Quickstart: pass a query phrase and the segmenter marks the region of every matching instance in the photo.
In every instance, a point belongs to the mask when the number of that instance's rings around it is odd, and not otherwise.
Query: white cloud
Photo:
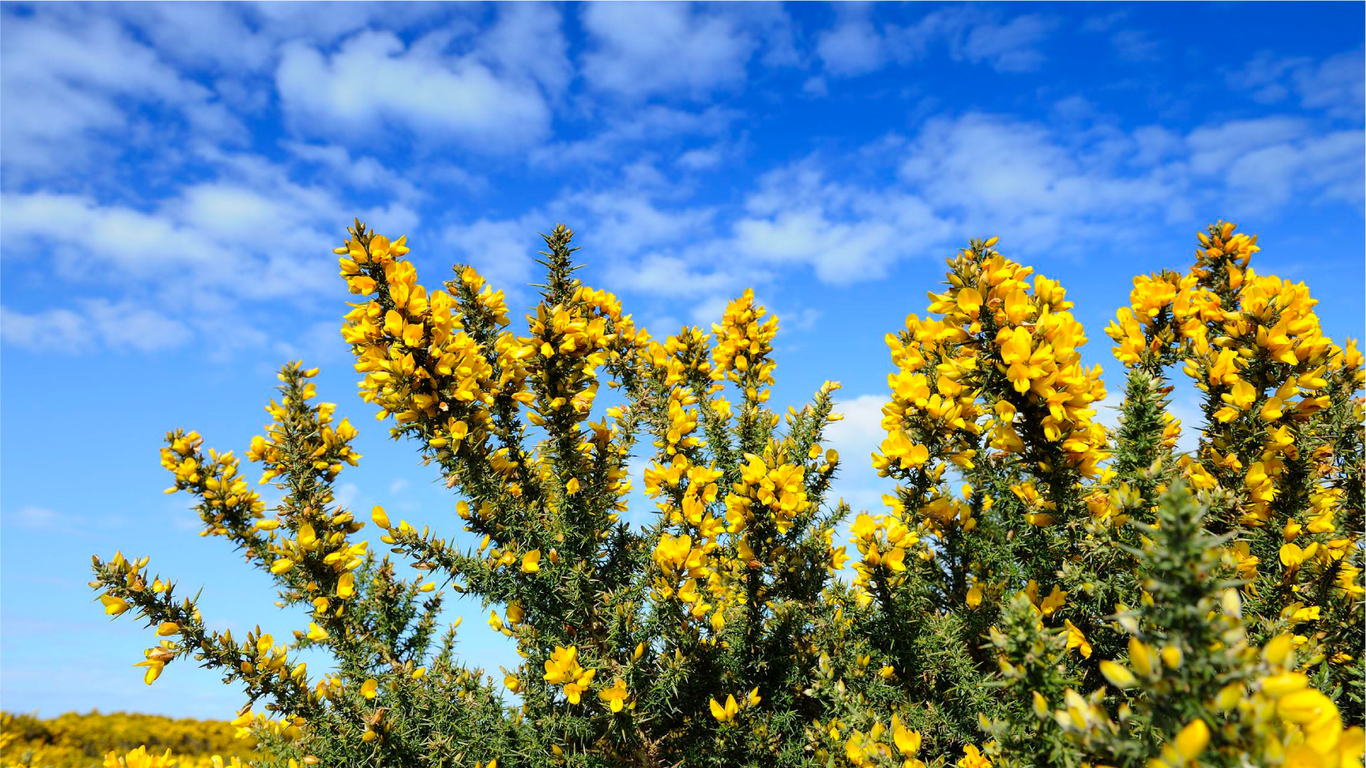
[[[89,196],[39,192],[28,194],[6,194],[0,197],[0,208],[4,213],[4,232],[8,242],[3,256],[6,262],[26,261],[43,252],[46,244],[54,244],[59,269],[69,275],[97,270],[106,275],[110,266],[127,276],[143,278],[177,267],[212,264],[218,246],[213,239],[172,219],[118,205],[101,205]],[[125,247],[132,242],[138,243],[136,248]]]
[[[1115,32],[1110,39],[1117,54],[1121,59],[1131,62],[1146,62],[1158,60],[1162,57],[1163,45],[1144,30],[1136,28],[1128,27]]]
[[[1264,104],[1280,103],[1294,96],[1305,109],[1322,110],[1335,117],[1359,120],[1366,105],[1366,77],[1363,73],[1364,63],[1362,49],[1340,53],[1318,61],[1305,57],[1283,57],[1269,51],[1263,51],[1254,56],[1241,68],[1227,73],[1227,82],[1234,87],[1251,91],[1253,99]]]
[[[89,338],[82,332],[87,320],[76,312],[65,309],[55,309],[29,315],[0,306],[0,337],[7,343],[31,349],[45,349],[72,352],[83,350],[88,346]]]
[[[482,218],[469,223],[453,224],[442,230],[441,241],[455,251],[453,261],[472,265],[486,278],[495,290],[502,290],[510,296],[521,296],[528,283],[532,282],[533,268],[540,269],[534,260],[537,252],[544,245],[536,233],[549,230],[549,226],[533,213],[511,221]]]
[[[107,300],[96,299],[83,303],[83,308],[93,330],[97,331],[104,342],[111,347],[128,347],[146,352],[168,347],[177,346],[190,338],[190,331],[184,324],[154,310],[141,306],[130,300],[125,300],[116,304]]]
[[[149,352],[181,345],[192,336],[184,324],[130,300],[114,303],[104,299],[89,299],[78,302],[76,310],[62,308],[43,310],[30,315],[0,306],[0,333],[6,343],[30,349],[59,353],[80,353],[100,345]]]
[[[362,497],[362,494],[358,486],[354,483],[346,482],[338,486],[335,496],[336,504],[339,508],[353,508]]]
[[[161,108],[199,135],[224,140],[241,139],[246,129],[203,85],[184,77],[161,59],[158,52],[137,41],[113,19],[89,14],[72,15],[68,9],[51,11],[42,6],[32,17],[5,13],[0,28],[0,41],[7,64],[0,71],[0,91],[4,95],[0,116],[4,161],[9,173],[19,172],[23,176],[56,174],[71,168],[99,168],[96,158],[107,163],[122,152],[140,146],[164,146],[166,136],[180,129],[175,120],[147,121],[134,113],[138,106]],[[121,133],[120,142],[98,143],[87,140],[94,135]]]
[[[823,63],[826,71],[835,76],[855,76],[875,71],[883,66],[888,55],[884,38],[868,19],[864,18],[845,19],[834,27],[821,32],[817,42],[817,52]]]
[[[1308,132],[1308,123],[1302,118],[1273,116],[1251,120],[1232,121],[1216,125],[1200,127],[1190,133],[1187,140],[1191,151],[1191,166],[1193,171],[1200,174],[1217,174],[1238,158],[1253,150],[1285,143],[1298,139]]]
[[[269,362],[273,366],[281,360],[303,360],[308,365],[320,365],[330,369],[329,363],[344,363],[352,361],[350,347],[339,334],[339,322],[335,316],[307,324],[291,323],[289,336],[270,339],[263,334],[255,346],[262,347],[268,344],[273,351],[274,359]],[[235,349],[220,350],[212,349],[218,360],[228,360]]]
[[[1324,109],[1337,116],[1360,119],[1366,100],[1366,75],[1363,75],[1364,63],[1363,52],[1360,50],[1338,54],[1314,66],[1297,69],[1294,73],[1294,81],[1303,107],[1313,109]]]
[[[425,196],[412,181],[370,156],[354,156],[343,146],[332,144],[316,144],[288,141],[282,145],[302,161],[318,165],[329,170],[331,178],[340,178],[354,188],[369,191],[377,189],[390,193],[398,199],[410,202],[419,202]]]
[[[585,222],[583,243],[594,254],[611,258],[627,258],[648,249],[690,240],[709,233],[715,209],[708,207],[662,207],[645,189],[623,188],[561,196],[554,208],[566,211],[556,220],[567,220],[566,214],[578,212]]]
[[[1366,173],[1366,162],[1360,149],[1366,136],[1359,130],[1324,132],[1315,130],[1303,119],[1274,117],[1235,122],[1196,129],[1187,137],[1191,168],[1196,174],[1219,181],[1227,186],[1229,200],[1237,212],[1261,213],[1276,209],[1297,195],[1340,201],[1359,207],[1363,204],[1362,180]]]
[[[511,219],[481,218],[471,222],[452,224],[443,229],[442,241],[457,251],[457,259],[475,266],[496,287],[515,297],[522,296],[526,285],[540,276],[535,253],[544,247],[538,233],[547,232],[557,223],[571,224],[576,231],[575,244],[583,249],[578,262],[606,270],[609,281],[618,280],[643,291],[672,284],[671,293],[685,293],[713,277],[676,275],[671,282],[665,273],[683,263],[671,244],[691,241],[711,235],[711,223],[716,211],[708,207],[664,206],[655,198],[671,189],[650,167],[636,169],[637,183],[602,189],[566,189],[548,204]],[[633,176],[630,168],[621,173],[628,180]],[[647,262],[638,261],[646,254],[652,254]]]
[[[49,509],[30,505],[22,507],[16,511],[4,516],[6,521],[23,527],[43,529],[56,527],[63,519],[63,515]]]
[[[1197,208],[1264,214],[1296,195],[1362,205],[1361,131],[1314,134],[1305,120],[1282,118],[1208,125],[1184,136],[1153,125],[1126,132],[1081,116],[1077,127],[1062,129],[1002,116],[972,114],[931,118],[911,138],[887,137],[840,161],[816,156],[786,165],[765,175],[746,199],[742,214],[721,222],[721,235],[687,250],[715,260],[726,259],[728,273],[777,265],[807,265],[822,282],[841,285],[878,278],[899,261],[934,252],[972,236],[1006,235],[1016,253],[1083,255],[1087,239],[1151,236],[1167,223],[1191,221]],[[882,182],[884,165],[897,166],[897,182]],[[695,279],[677,281],[685,296]],[[859,170],[836,175],[836,168]]]
[[[814,156],[781,166],[760,177],[737,210],[690,204],[687,186],[663,176],[649,163],[638,163],[618,172],[628,182],[616,187],[562,192],[553,202],[518,220],[481,221],[456,229],[472,257],[520,283],[528,282],[534,242],[525,235],[560,220],[580,226],[589,264],[607,260],[610,283],[632,291],[690,302],[692,318],[704,318],[741,286],[769,283],[796,267],[809,268],[822,283],[845,285],[880,278],[901,261],[937,253],[972,236],[1006,235],[1015,253],[1085,256],[1085,243],[1094,238],[1143,238],[1161,234],[1166,224],[1192,221],[1196,209],[1263,213],[1293,193],[1360,204],[1360,133],[1344,131],[1315,137],[1301,118],[1280,118],[1208,125],[1185,135],[1154,125],[1121,131],[1078,99],[1062,100],[1072,118],[1064,127],[978,113],[929,118],[912,137],[887,136],[846,157]],[[653,309],[654,317],[676,317],[678,307]]]
[[[814,161],[803,161],[767,174],[745,202],[746,214],[735,222],[727,246],[738,253],[763,262],[775,264],[792,263],[810,265],[821,280],[832,284],[848,284],[880,277],[896,261],[912,254],[910,249],[941,241],[950,234],[950,224],[936,215],[919,196],[898,189],[862,187],[832,180]],[[915,232],[914,244],[905,236]]]
[[[620,263],[611,273],[610,282],[622,289],[681,298],[706,296],[713,301],[725,301],[719,294],[738,291],[744,286],[765,281],[770,277],[767,273],[756,271],[747,273],[722,269],[720,264],[701,265],[683,256],[648,253],[641,257]],[[716,313],[715,318],[719,318],[721,313]]]
[[[573,68],[567,53],[568,43],[561,31],[562,18],[554,6],[538,3],[509,3],[498,5],[499,17],[493,26],[478,35],[478,49],[484,57],[508,73],[526,75],[537,82],[550,94],[559,94],[567,88],[573,76]]]
[[[394,32],[409,29],[449,10],[450,6],[422,3],[397,5],[380,2],[314,2],[310,3],[127,3],[109,9],[139,29],[161,52],[178,63],[217,70],[234,76],[268,71],[276,61],[281,43],[291,40],[302,40],[325,46],[346,35],[377,23]],[[474,30],[474,20],[462,16],[444,21],[445,25],[469,32]]]
[[[1160,166],[1132,170],[1120,162],[1137,151],[1137,145],[1125,136],[1113,137],[1117,143],[1108,157],[1082,135],[1061,136],[1040,125],[987,115],[969,114],[957,119],[932,118],[908,147],[900,168],[901,179],[921,191],[934,210],[961,215],[965,232],[1008,233],[1014,246],[1035,250],[1056,246],[1087,231],[1108,231],[1119,222],[1143,219],[1136,211],[1144,210],[1162,217],[1176,214],[1183,190],[1179,167]]]
[[[532,149],[528,157],[534,164],[547,167],[561,167],[578,164],[619,163],[625,147],[644,146],[656,151],[662,146],[673,146],[694,136],[715,137],[728,135],[733,125],[743,118],[743,114],[736,110],[715,106],[693,111],[658,105],[650,105],[619,113],[613,112],[605,117],[599,130],[585,138],[565,141],[557,141]]]
[[[308,313],[323,295],[341,294],[332,251],[351,213],[383,224],[385,231],[402,233],[416,227],[418,217],[402,203],[360,209],[339,198],[330,187],[304,185],[290,180],[287,169],[257,156],[228,153],[206,145],[197,149],[200,158],[218,171],[213,178],[181,187],[170,196],[146,207],[101,201],[92,195],[41,192],[0,194],[6,269],[55,273],[73,295],[97,291],[107,295],[56,308],[18,303],[7,293],[5,341],[19,345],[83,349],[95,345],[150,350],[182,344],[193,334],[211,335],[216,355],[234,345],[260,347],[268,337],[254,326],[272,327],[277,340],[309,343],[307,323],[279,324],[269,319],[276,312]]]
[[[643,97],[658,93],[675,92],[701,99],[713,90],[736,85],[745,79],[747,64],[760,45],[756,34],[744,24],[744,19],[722,8],[669,2],[665,3],[593,3],[583,7],[580,20],[595,44],[581,58],[582,74],[595,88],[632,97]]]
[[[283,106],[295,128],[306,133],[334,133],[340,130],[353,136],[369,136],[398,125],[433,143],[458,142],[481,149],[510,149],[535,141],[548,133],[551,111],[535,81],[518,72],[497,73],[477,55],[442,56],[443,39],[422,39],[409,46],[391,32],[365,31],[346,40],[337,52],[329,55],[301,42],[285,46],[275,80]]]
[[[811,77],[804,81],[802,87],[802,93],[808,97],[817,98],[826,96],[829,92],[829,87],[824,77]]]
[[[962,5],[932,11],[911,24],[877,23],[870,14],[847,13],[834,27],[823,32],[817,40],[817,52],[828,75],[848,77],[874,72],[893,62],[902,66],[923,59],[935,48],[943,46],[952,60],[987,64],[998,71],[1016,73],[1037,70],[1045,59],[1041,45],[1058,25],[1052,18],[1037,14],[1024,14],[1001,21],[997,14],[974,6]]]
[[[697,171],[709,169],[718,165],[724,158],[724,150],[718,146],[704,148],[699,148],[686,151],[676,159],[675,163],[686,170]]]
[[[1047,37],[1054,25],[1051,21],[1037,14],[1028,14],[1015,17],[1003,24],[987,23],[976,25],[972,28],[958,54],[972,62],[986,62],[999,71],[1010,72],[1025,72],[1037,70],[1045,58],[1037,46]]]
[[[882,408],[888,401],[887,396],[880,394],[865,394],[853,397],[836,399],[834,411],[843,415],[844,419],[828,426],[826,433],[828,445],[840,453],[841,467],[832,485],[832,496],[844,498],[857,511],[862,509],[878,512],[881,506],[881,496],[890,490],[891,481],[879,477],[871,465],[870,458],[887,436],[881,426]]]
[[[255,70],[265,68],[272,59],[276,41],[272,39],[270,31],[279,28],[270,26],[254,31],[243,11],[251,6],[224,3],[131,3],[117,9],[147,35],[159,51],[178,61],[195,66],[211,66],[231,71],[242,69]]]

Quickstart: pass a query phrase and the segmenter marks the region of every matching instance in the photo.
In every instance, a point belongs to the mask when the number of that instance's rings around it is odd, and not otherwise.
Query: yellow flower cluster
[[[240,473],[239,461],[231,452],[221,453],[211,449],[206,457],[201,451],[203,440],[199,433],[177,430],[166,434],[167,446],[160,450],[162,466],[174,474],[175,483],[166,493],[186,490],[204,500],[199,513],[207,528],[200,535],[227,536],[250,525],[253,520],[264,517],[265,504]]]
[[[1168,270],[1154,275],[1134,277],[1129,306],[1117,309],[1117,321],[1111,323],[1105,332],[1117,343],[1112,352],[1116,358],[1127,365],[1160,364],[1165,354],[1174,349],[1183,334],[1201,327],[1203,315],[1217,308],[1217,298],[1209,291],[1195,291],[1198,281],[1195,275],[1181,276]]]
[[[757,706],[762,700],[757,687],[738,702],[733,694],[727,694],[724,703],[714,698],[709,698],[709,707],[712,717],[719,723],[732,723],[741,710],[745,708]]]
[[[1222,755],[1243,764],[1294,766],[1298,768],[1347,768],[1360,765],[1366,738],[1360,727],[1345,728],[1334,701],[1312,687],[1307,675],[1296,670],[1293,634],[1277,635],[1260,650],[1247,644],[1239,618],[1241,609],[1237,592],[1231,589],[1223,594],[1223,613],[1209,620],[1228,626],[1223,635],[1231,644],[1229,652],[1246,657],[1252,676],[1227,683],[1208,704],[1209,711],[1220,713],[1226,742],[1241,751]],[[1127,665],[1108,660],[1099,662],[1099,669],[1107,682],[1117,690],[1143,689],[1151,696],[1185,696],[1181,680],[1184,654],[1178,645],[1154,646],[1131,634],[1127,647]],[[1035,716],[1054,721],[1070,741],[1101,753],[1124,733],[1121,726],[1127,705],[1121,705],[1120,722],[1113,720],[1105,705],[1107,691],[1102,687],[1084,695],[1070,688],[1064,691],[1062,707],[1056,709],[1037,690],[1032,693]],[[1149,768],[1177,768],[1197,765],[1211,738],[1210,726],[1198,717],[1183,724],[1179,731],[1164,740],[1160,756],[1149,761]],[[1131,633],[1138,633],[1137,625],[1121,620]],[[1000,645],[1005,641],[993,630],[994,642]]]
[[[620,359],[623,349],[628,354],[634,353],[638,334],[630,318],[622,315],[620,303],[612,294],[579,285],[566,303],[550,308],[540,304],[530,326],[531,338],[523,340],[526,347],[534,348],[534,368],[547,386],[530,418],[534,424],[543,425],[547,419],[556,419],[561,411],[568,408],[574,421],[586,420],[592,408],[598,389],[598,369],[613,359]]]
[[[716,346],[700,329],[687,327],[662,343],[650,343],[646,358],[654,384],[660,388],[662,424],[656,430],[657,461],[645,470],[645,495],[655,499],[665,524],[653,546],[653,595],[657,600],[680,606],[684,625],[695,631],[709,623],[711,633],[700,642],[714,645],[725,628],[727,613],[763,592],[765,574],[793,567],[785,558],[791,552],[777,541],[796,529],[800,520],[814,509],[807,492],[809,483],[827,481],[839,457],[832,451],[823,458],[819,445],[803,446],[804,458],[791,456],[787,441],[770,441],[764,448],[744,446],[733,454],[732,476],[738,476],[726,486],[717,486],[724,473],[710,461],[728,455],[730,404],[723,395],[727,380],[739,388],[743,403],[742,422],[763,429],[777,424],[779,417],[760,409],[773,378],[772,345],[778,322],[747,292],[729,304],[722,323],[714,327]],[[707,436],[718,434],[718,444],[710,445],[704,438],[704,424]],[[822,388],[823,398],[838,385],[831,384]],[[832,561],[843,554],[830,547]]]
[[[572,645],[568,647],[557,646],[549,658],[544,663],[544,680],[553,685],[562,686],[565,695],[570,704],[579,705],[583,693],[587,690],[596,673],[596,669],[584,669],[578,662],[578,648]]]
[[[1203,234],[1194,269],[1139,277],[1109,333],[1130,373],[1120,426],[1111,434],[1095,418],[1105,391],[1099,368],[1082,365],[1086,336],[1061,285],[976,240],[949,261],[948,286],[888,340],[893,366],[873,467],[896,484],[878,515],[827,498],[840,456],[821,445],[835,405],[830,382],[801,410],[769,411],[777,320],[746,290],[709,334],[690,326],[659,343],[637,328],[616,297],[575,280],[567,228],[546,236],[548,275],[524,336],[509,330],[505,298],[464,265],[439,291],[420,285],[407,245],[357,226],[337,254],[348,289],[359,297],[341,331],[354,353],[362,397],[437,466],[477,547],[464,548],[373,508],[381,539],[424,574],[405,582],[354,537],[364,525],[332,498],[331,483],[355,460],[356,429],[315,398],[314,371],[287,365],[271,422],[246,453],[287,494],[271,517],[230,454],[204,453],[197,433],[171,432],[161,462],[199,502],[206,534],[229,536],[281,586],[282,606],[308,604],[309,624],[283,645],[257,627],[241,641],[205,629],[193,601],[172,599],[176,585],[146,574],[147,559],[94,562],[105,613],[149,616],[158,639],[139,664],[150,684],[173,659],[193,656],[244,685],[277,719],[242,711],[230,726],[292,751],[335,739],[353,762],[407,755],[489,734],[466,758],[555,761],[762,764],[770,758],[855,766],[992,768],[1043,744],[1063,763],[1152,761],[1150,768],[1229,764],[1353,768],[1361,759],[1358,701],[1325,695],[1356,679],[1361,645],[1343,629],[1361,614],[1360,469],[1344,459],[1361,455],[1363,356],[1324,337],[1307,288],[1252,271],[1256,242],[1223,222]],[[485,599],[490,628],[514,640],[523,661],[502,676],[517,705],[451,657],[457,620],[436,652],[441,581]],[[1180,363],[1207,396],[1198,450],[1177,456],[1182,424],[1167,413],[1165,370]],[[620,521],[630,487],[626,464],[640,435],[656,448],[643,480],[659,516],[644,528]],[[328,649],[341,663],[316,681],[289,654],[312,646]],[[174,755],[119,745],[109,767],[168,766]],[[849,556],[834,534],[852,515],[853,579],[839,576]],[[453,694],[469,710],[444,711]],[[1257,614],[1243,624],[1239,599]]]
[[[755,304],[753,291],[747,288],[742,295],[728,305],[721,324],[712,326],[718,342],[712,352],[714,365],[711,375],[714,380],[728,379],[740,386],[748,399],[760,403],[765,402],[769,396],[768,387],[773,384],[776,363],[771,360],[772,344],[778,329],[777,316],[768,315],[765,307]]]
[[[865,588],[873,584],[876,577],[880,576],[887,586],[895,586],[903,580],[906,569],[906,556],[914,550],[917,556],[930,556],[930,552],[919,546],[920,538],[914,533],[895,515],[884,515],[876,516],[860,512],[852,527],[852,539],[862,558],[855,566],[857,586]]]
[[[894,713],[888,723],[876,722],[866,729],[846,727],[839,717],[826,722],[816,721],[812,723],[812,731],[822,737],[822,741],[841,746],[836,755],[843,757],[844,761],[833,760],[829,750],[823,746],[817,750],[817,758],[835,765],[848,765],[857,768],[874,768],[878,766],[899,766],[903,768],[925,768],[926,763],[919,757],[922,741],[921,732],[906,727],[898,714]]]
[[[281,405],[272,400],[265,406],[273,421],[266,427],[266,435],[253,437],[247,455],[249,460],[262,463],[264,467],[261,484],[288,472],[287,459],[280,447],[282,441],[291,440],[305,443],[312,470],[330,483],[342,470],[343,463],[355,467],[360,457],[349,445],[358,433],[346,418],[334,427],[331,422],[336,406],[331,403],[320,404],[316,409],[316,434],[303,434],[290,418],[308,401],[316,397],[316,385],[310,380],[300,388],[294,403],[287,396]],[[303,370],[297,362],[288,366],[279,376],[284,382],[292,375],[304,380],[317,376],[318,368]]]
[[[725,501],[727,529],[731,533],[742,533],[750,530],[759,515],[770,521],[779,534],[786,533],[797,517],[808,511],[810,504],[805,489],[805,467],[790,462],[782,445],[769,445],[762,455],[745,454],[746,463],[741,466],[741,478],[732,488]],[[743,536],[738,545],[743,553],[752,549]]]
[[[368,543],[347,539],[366,525],[348,511],[328,509],[333,500],[328,484],[342,471],[342,465],[355,466],[360,456],[350,447],[358,432],[346,419],[333,427],[336,403],[308,403],[318,394],[312,380],[318,369],[303,370],[300,364],[291,364],[282,369],[279,377],[288,384],[280,404],[271,399],[266,409],[272,418],[264,436],[255,436],[246,457],[265,466],[261,483],[286,475],[292,479],[291,496],[280,508],[280,516],[255,522],[255,527],[266,535],[265,551],[271,574],[295,574],[300,596],[313,604],[313,616],[339,615],[345,601],[355,593],[355,569],[362,565]],[[309,627],[308,640],[325,640],[327,632],[315,623]],[[298,486],[299,479],[317,477],[312,486]]]
[[[238,757],[232,757],[225,759],[218,755],[192,757],[174,756],[169,748],[163,753],[148,752],[144,745],[124,754],[114,751],[108,752],[101,764],[102,768],[240,768],[244,765]]]
[[[892,399],[884,408],[882,426],[888,434],[872,461],[881,474],[904,482],[887,502],[897,516],[910,510],[915,516],[904,523],[940,537],[951,523],[966,531],[975,527],[971,492],[961,502],[939,487],[949,465],[968,471],[976,465],[980,436],[985,435],[990,448],[1020,460],[1031,470],[1057,476],[1057,483],[1072,484],[1068,477],[1097,478],[1108,455],[1104,426],[1094,421],[1095,403],[1106,397],[1099,367],[1083,367],[1080,350],[1087,340],[1061,285],[995,252],[996,238],[974,243],[949,262],[949,290],[931,295],[930,311],[943,317],[925,320],[910,314],[904,332],[887,338],[896,372],[887,377]],[[1054,522],[1051,498],[1064,488],[1054,488],[1042,496],[1033,486],[1017,487],[1017,495],[1036,508],[1029,521],[1041,526]],[[985,494],[978,503],[988,510],[993,500]]]
[[[414,265],[403,258],[409,251],[404,237],[392,242],[384,235],[366,235],[362,228],[339,249],[341,273],[353,294],[376,297],[348,312],[341,334],[353,347],[357,371],[365,375],[360,385],[362,399],[380,406],[380,418],[392,414],[400,426],[422,421],[423,437],[433,448],[453,450],[474,430],[477,440],[491,419],[488,407],[504,387],[528,401],[531,396],[520,387],[525,377],[524,360],[528,353],[508,332],[497,336],[493,362],[486,347],[466,333],[457,298],[441,289],[430,293],[418,282]],[[493,292],[473,268],[465,268],[451,286],[467,299],[466,313],[473,310],[500,327],[507,324],[506,307],[502,292]],[[501,371],[495,374],[494,361]]]
[[[104,566],[122,582],[121,586],[132,593],[150,592],[158,595],[168,591],[173,585],[156,577],[149,586],[145,569],[150,559],[146,556],[134,561],[127,560],[119,551],[106,563],[95,560],[97,566]],[[162,640],[159,644],[144,651],[144,660],[133,665],[146,668],[143,679],[150,686],[160,675],[168,663],[174,659],[180,650],[179,644],[171,640]],[[107,615],[117,616],[129,610],[132,606],[128,599],[106,592],[99,597]],[[181,634],[184,630],[180,623],[173,621],[159,623],[156,631],[157,637],[167,637]],[[202,621],[197,608],[187,602],[183,608],[189,612],[190,621],[197,625]]]
[[[690,466],[683,453],[676,453],[668,468],[656,465],[646,470],[646,496],[657,497],[667,492],[667,498],[658,504],[667,522],[684,533],[673,535],[664,530],[656,543],[652,557],[660,574],[654,579],[654,593],[661,600],[677,599],[685,605],[687,614],[694,620],[703,620],[716,606],[711,600],[720,599],[724,608],[729,585],[726,575],[714,569],[710,558],[720,545],[720,535],[726,531],[725,524],[712,511],[718,496],[717,482],[721,473],[706,466]],[[723,624],[723,610],[717,608],[712,620],[717,631]]]

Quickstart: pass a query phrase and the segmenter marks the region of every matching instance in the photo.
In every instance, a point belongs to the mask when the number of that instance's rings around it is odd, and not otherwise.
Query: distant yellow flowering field
[[[139,768],[204,768],[242,765],[241,761],[254,753],[255,739],[234,737],[238,728],[227,722],[171,718],[153,715],[93,712],[88,714],[69,713],[47,720],[24,714],[0,713],[0,760],[5,768],[88,768],[92,766]]]

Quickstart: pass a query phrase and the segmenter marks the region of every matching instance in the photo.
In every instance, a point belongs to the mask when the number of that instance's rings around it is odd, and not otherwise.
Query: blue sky
[[[827,379],[841,380],[844,421],[833,439],[849,462],[836,490],[859,506],[872,506],[886,489],[868,467],[889,363],[882,337],[924,306],[953,250],[972,236],[1000,235],[1002,250],[1065,282],[1092,340],[1085,354],[1119,381],[1103,330],[1138,273],[1186,266],[1202,223],[1224,217],[1262,235],[1258,269],[1309,282],[1334,340],[1363,335],[1363,7],[1361,3],[885,5],[12,4],[0,8],[0,547],[0,705],[10,711],[131,710],[206,717],[229,717],[241,698],[210,673],[179,662],[149,689],[133,667],[150,636],[131,621],[106,622],[86,585],[90,554],[151,555],[154,568],[204,588],[203,611],[211,625],[287,632],[307,624],[274,609],[268,580],[246,570],[221,541],[199,538],[184,496],[167,496],[156,449],[169,428],[197,428],[211,445],[240,452],[262,425],[275,367],[292,358],[323,367],[318,390],[361,428],[362,465],[341,475],[341,499],[360,511],[381,502],[395,515],[455,532],[454,501],[358,400],[339,323],[347,296],[331,253],[354,215],[392,236],[407,234],[424,282],[444,280],[453,261],[471,262],[525,308],[539,233],[562,221],[579,231],[587,282],[613,290],[656,335],[718,320],[725,301],[749,285],[781,319],[775,404],[799,403]],[[485,627],[479,604],[462,603],[467,656],[494,669],[516,655]],[[1191,396],[1180,394],[1174,409],[1193,419]]]

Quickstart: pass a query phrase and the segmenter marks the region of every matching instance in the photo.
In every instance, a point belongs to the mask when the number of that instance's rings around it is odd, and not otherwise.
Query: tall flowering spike
[[[893,398],[883,410],[887,438],[872,459],[878,471],[902,482],[896,508],[918,510],[931,531],[941,531],[946,524],[970,528],[972,516],[964,513],[938,485],[951,464],[958,471],[970,471],[979,459],[982,443],[1047,481],[1049,495],[1039,498],[1035,521],[1043,524],[1077,478],[1097,478],[1102,462],[1109,456],[1104,428],[1095,421],[1095,404],[1106,397],[1099,367],[1085,368],[1079,351],[1086,341],[1085,332],[1068,310],[1073,306],[1060,285],[999,254],[994,239],[974,242],[949,261],[948,290],[931,296],[930,311],[941,319],[908,316],[905,332],[887,337],[896,371],[887,378]]]
[[[360,397],[381,407],[379,417],[393,416],[395,434],[414,433],[438,456],[454,454],[466,440],[482,440],[494,419],[488,406],[507,387],[520,392],[520,361],[512,349],[506,355],[495,350],[497,326],[506,323],[506,309],[501,292],[493,292],[473,269],[466,267],[449,287],[454,291],[429,291],[417,281],[415,266],[404,258],[409,251],[404,238],[394,241],[362,228],[354,229],[340,260],[342,275],[353,293],[373,297],[348,312],[341,334],[352,345],[357,371],[364,374]],[[507,363],[507,376],[495,371],[494,363]],[[478,327],[473,337],[466,329],[467,319]]]
[[[1163,367],[1179,362],[1204,396],[1203,414],[1207,425],[1196,454],[1179,459],[1180,472],[1196,491],[1213,504],[1211,528],[1241,533],[1226,549],[1254,602],[1268,589],[1318,597],[1285,605],[1281,619],[1311,626],[1329,616],[1328,627],[1359,620],[1360,569],[1359,554],[1361,423],[1362,360],[1352,341],[1340,348],[1324,335],[1307,286],[1256,273],[1251,260],[1260,249],[1256,237],[1237,232],[1234,223],[1220,221],[1201,231],[1193,265],[1183,277],[1170,272],[1136,278],[1130,306],[1109,329],[1118,359],[1161,380]],[[1321,639],[1334,678],[1346,684],[1349,667],[1361,657],[1361,638],[1342,636],[1334,640]],[[1132,468],[1119,467],[1121,474],[1132,475]]]
[[[713,380],[727,379],[738,385],[748,401],[762,403],[767,401],[769,394],[768,388],[773,384],[776,365],[771,358],[773,340],[777,333],[778,319],[768,314],[764,307],[755,303],[753,290],[748,289],[728,305],[721,323],[712,327],[717,340],[713,352]]]
[[[1175,362],[1188,333],[1198,333],[1202,309],[1208,309],[1212,303],[1217,304],[1217,296],[1206,290],[1197,290],[1198,278],[1193,274],[1182,276],[1174,272],[1166,271],[1154,275],[1134,277],[1129,307],[1117,310],[1117,320],[1108,326],[1105,333],[1116,343],[1112,354],[1128,367],[1141,367],[1153,374]]]

